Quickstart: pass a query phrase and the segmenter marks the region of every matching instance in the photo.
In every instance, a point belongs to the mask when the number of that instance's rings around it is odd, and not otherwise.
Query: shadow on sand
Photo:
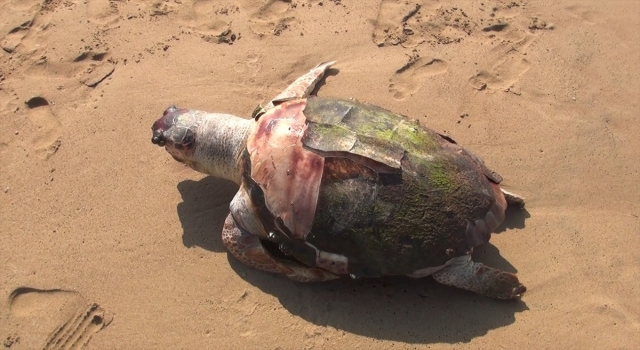
[[[188,180],[180,182],[177,187],[182,197],[182,202],[178,204],[177,211],[184,231],[183,236],[183,244],[188,247],[198,246],[210,251],[219,252],[226,252],[221,236],[224,221],[229,212],[229,205],[233,197],[238,190],[238,185],[230,181],[208,176],[198,181]]]
[[[331,282],[306,284],[293,282],[283,277],[261,272],[247,267],[229,255],[230,266],[242,278],[264,292],[273,295],[291,313],[317,325],[330,327],[373,338],[415,343],[448,343],[467,342],[492,330],[515,323],[515,314],[529,309],[522,300],[508,301],[492,300],[472,293],[438,284],[429,277],[417,280],[403,277],[392,277],[380,279],[353,280],[346,278]],[[237,190],[237,185],[223,180],[208,177],[198,181],[185,180],[177,186],[184,200],[178,206],[178,213],[184,229],[183,242],[188,248],[195,245],[214,252],[224,252],[220,234],[230,201]],[[500,256],[499,249],[488,243],[475,249],[474,259],[490,266],[513,272],[518,272],[510,263]],[[511,213],[500,231],[513,227],[524,227],[524,220],[530,215],[524,210]]]

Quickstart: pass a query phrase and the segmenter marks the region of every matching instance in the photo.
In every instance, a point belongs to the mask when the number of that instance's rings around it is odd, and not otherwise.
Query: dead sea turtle
[[[506,205],[524,206],[523,198],[500,189],[501,177],[486,167],[482,161],[449,138],[395,113],[375,106],[344,99],[308,97],[333,61],[319,65],[295,81],[263,109],[256,109],[251,120],[227,114],[169,107],[152,126],[152,142],[165,148],[177,160],[200,172],[232,180],[241,186],[232,201],[222,234],[224,244],[234,256],[244,263],[260,270],[284,274],[295,281],[327,281],[346,274],[355,277],[377,277],[385,275],[406,275],[417,278],[431,275],[438,282],[476,292],[489,297],[504,299],[518,298],[526,290],[514,274],[489,267],[471,260],[472,248],[489,240],[491,233],[504,221]]]

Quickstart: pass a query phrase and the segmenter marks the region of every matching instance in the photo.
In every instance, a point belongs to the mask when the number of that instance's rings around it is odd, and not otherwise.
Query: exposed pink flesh
[[[499,185],[494,183],[491,183],[492,188],[494,192],[496,200],[496,203],[502,211],[503,215],[501,219],[499,219],[500,223],[504,220],[504,213],[507,207],[507,202],[503,192],[502,191]]]
[[[345,256],[337,254],[322,251],[318,251],[316,262],[317,266],[333,273],[341,275],[348,274],[348,260]]]
[[[306,100],[297,100],[284,103],[270,110],[258,119],[250,132],[247,147],[251,161],[251,176],[260,186],[264,192],[267,207],[274,216],[281,219],[286,227],[290,230],[294,238],[303,239],[309,233],[314,218],[321,178],[324,166],[324,157],[303,148],[300,140],[306,129],[305,118],[302,112],[306,104]]]

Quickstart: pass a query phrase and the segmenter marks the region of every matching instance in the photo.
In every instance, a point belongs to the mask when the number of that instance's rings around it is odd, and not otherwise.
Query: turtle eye
[[[172,137],[174,141],[174,144],[177,149],[187,149],[191,147],[195,139],[195,134],[190,128],[186,128],[176,128],[173,133]]]

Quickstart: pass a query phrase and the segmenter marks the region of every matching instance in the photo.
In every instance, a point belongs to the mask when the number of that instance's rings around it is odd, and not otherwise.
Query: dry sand
[[[471,348],[640,349],[640,135],[640,2],[580,0],[375,1],[229,1],[0,0],[0,261],[0,341],[12,349],[54,348],[62,344],[99,349],[276,349]],[[479,155],[505,178],[506,187],[527,197],[527,212],[511,217],[504,230],[474,253],[476,259],[516,273],[529,289],[520,302],[500,302],[424,280],[397,279],[305,285],[247,268],[228,255],[221,243],[220,230],[236,187],[231,183],[202,176],[174,161],[167,153],[150,142],[152,124],[169,104],[245,116],[315,64],[329,60],[338,60],[318,94],[322,96],[354,97],[420,119],[431,128],[448,134]]]

